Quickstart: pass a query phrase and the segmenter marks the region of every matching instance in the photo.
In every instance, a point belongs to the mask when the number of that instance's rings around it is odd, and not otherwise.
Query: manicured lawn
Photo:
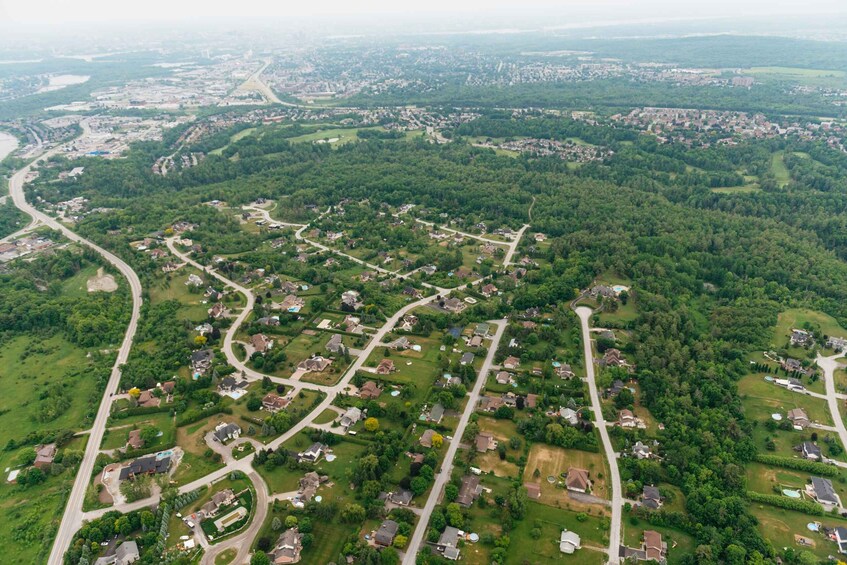
[[[811,420],[830,425],[833,423],[825,400],[811,397],[801,393],[792,392],[784,388],[764,380],[764,373],[755,373],[744,377],[738,384],[738,390],[744,406],[746,416],[752,419],[763,421],[771,418],[772,413],[780,413],[785,417],[788,410],[800,407],[806,411]]]
[[[78,430],[84,427],[96,408],[90,401],[100,402],[96,387],[97,376],[108,376],[111,364],[111,358],[103,358],[99,361],[86,358],[86,351],[73,345],[59,336],[43,338],[19,336],[4,343],[0,348],[0,382],[5,392],[0,399],[0,445],[4,445],[11,439],[20,440],[31,431],[69,429]],[[68,401],[66,408],[57,402],[60,398]]]
[[[180,445],[185,451],[181,462],[173,476],[173,480],[179,485],[186,484],[203,477],[223,467],[223,463],[216,463],[211,460],[187,450],[181,443]]]
[[[608,526],[608,519],[591,516],[582,523],[576,519],[577,513],[547,506],[533,502],[529,502],[526,516],[510,534],[511,540],[509,555],[509,562],[519,563],[523,559],[529,558],[532,563],[601,563],[605,561],[603,553],[589,549],[589,547],[603,547],[607,544]],[[580,536],[583,547],[573,555],[563,555],[559,549],[559,539],[563,529],[575,532]],[[537,527],[541,530],[541,536],[537,541],[530,536],[531,530]]]
[[[374,129],[372,128],[339,128],[322,129],[315,132],[295,137],[289,139],[291,143],[308,142],[313,142],[321,140],[325,140],[333,145],[340,145],[356,141],[358,139],[356,135],[359,129]],[[376,128],[381,130],[383,128]]]
[[[336,411],[329,409],[325,409],[314,421],[315,424],[325,424],[329,423],[333,421],[338,417],[338,413]]]
[[[822,560],[826,560],[828,556],[837,552],[837,545],[820,534],[809,531],[806,525],[811,522],[820,521],[823,526],[833,528],[838,526],[847,527],[847,521],[838,517],[827,515],[823,517],[813,517],[799,512],[786,510],[763,504],[755,504],[748,506],[751,512],[760,522],[758,527],[761,534],[772,542],[776,548],[788,547],[798,550],[804,549],[812,552]],[[796,543],[794,535],[805,536],[814,542],[814,547],[802,546]]]

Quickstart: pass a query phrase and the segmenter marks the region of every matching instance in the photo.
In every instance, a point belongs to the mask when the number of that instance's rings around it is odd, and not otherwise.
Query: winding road
[[[118,391],[121,375],[120,367],[126,362],[136,333],[142,302],[142,288],[139,278],[129,265],[117,256],[75,233],[55,219],[37,210],[26,201],[24,186],[26,177],[35,164],[50,157],[58,151],[57,147],[48,151],[15,173],[9,181],[9,191],[14,205],[33,219],[30,226],[43,225],[60,232],[68,239],[92,249],[121,272],[130,285],[132,301],[131,315],[124,338],[117,352],[117,356],[91,429],[85,451],[52,547],[48,563],[52,565],[61,565],[63,561],[63,553],[70,543],[74,534],[82,524],[82,507],[86,489],[90,480],[110,411],[111,396]]]
[[[838,406],[840,395],[837,394],[835,389],[834,374],[835,370],[840,366],[838,359],[844,356],[843,352],[832,356],[824,357],[819,354],[816,360],[817,364],[824,372],[824,377],[826,389],[826,398],[835,426],[835,430],[838,434],[842,444],[847,450],[847,429],[840,414]]]
[[[596,427],[600,434],[608,463],[612,482],[611,521],[609,540],[609,564],[619,564],[619,550],[621,543],[621,525],[623,501],[622,490],[617,458],[608,433],[607,424],[604,419],[595,377],[589,322],[593,312],[590,308],[583,306],[575,307],[576,314],[580,317],[587,379]]]

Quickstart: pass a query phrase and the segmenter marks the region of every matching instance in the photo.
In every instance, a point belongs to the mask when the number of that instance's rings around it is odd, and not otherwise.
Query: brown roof
[[[644,545],[648,559],[657,561],[661,561],[662,555],[663,543],[661,534],[652,530],[647,530],[643,532],[644,540]]]
[[[476,450],[481,453],[485,453],[489,450],[493,436],[488,433],[481,433],[476,436],[475,442],[476,446]]]
[[[374,399],[380,396],[382,391],[377,384],[373,381],[369,380],[363,384],[359,391],[359,397],[367,399]]]
[[[390,359],[383,359],[379,364],[376,370],[377,374],[387,374],[395,370],[394,362]]]
[[[536,483],[525,483],[524,486],[527,490],[528,496],[531,499],[536,500],[540,498],[541,494],[541,488],[540,484]]]
[[[289,401],[285,398],[278,395],[274,393],[269,393],[263,398],[262,402],[265,407],[275,410],[281,409],[288,405]]]
[[[145,444],[140,434],[140,430],[134,429],[129,432],[128,441],[128,445],[135,449],[140,449]]]
[[[526,395],[526,406],[529,408],[535,408],[537,404],[537,401],[538,395],[530,393]]]
[[[569,488],[580,490],[587,490],[589,486],[589,473],[587,470],[576,468],[569,468],[567,473],[566,486]]]

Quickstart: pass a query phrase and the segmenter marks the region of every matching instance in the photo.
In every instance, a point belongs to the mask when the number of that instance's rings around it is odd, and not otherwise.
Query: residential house
[[[811,485],[807,486],[807,490],[811,489],[809,493],[818,502],[825,507],[841,507],[840,497],[836,492],[831,481],[829,479],[812,476],[811,479]]]
[[[317,472],[312,471],[306,473],[299,481],[299,486],[297,498],[301,503],[305,503],[311,501],[315,495],[320,484],[328,480],[328,475],[320,476]]]
[[[383,358],[378,365],[376,369],[376,373],[380,375],[386,375],[392,373],[396,370],[393,360],[387,358]]]
[[[619,426],[626,428],[633,428],[637,426],[637,419],[632,411],[628,409],[622,409],[619,413],[619,420],[618,422]]]
[[[128,565],[137,561],[140,559],[140,553],[137,545],[135,541],[125,541],[116,548],[115,557],[115,565]]]
[[[644,485],[642,493],[642,504],[646,507],[652,509],[657,509],[661,507],[663,503],[663,499],[658,488],[650,485]]]
[[[224,443],[229,440],[233,440],[239,438],[241,433],[241,429],[236,423],[226,423],[222,422],[215,427],[213,434],[214,440]]]
[[[272,413],[278,412],[278,411],[283,409],[291,402],[286,398],[274,393],[269,393],[262,398],[262,405],[264,409]]]
[[[389,502],[401,506],[409,506],[412,500],[414,495],[412,491],[405,489],[401,489],[390,493],[387,498]]]
[[[805,374],[806,372],[801,361],[793,358],[784,358],[781,363],[781,367],[788,373],[798,373]]]
[[[209,316],[214,319],[217,319],[228,316],[228,310],[221,302],[216,303],[207,311]]]
[[[359,317],[348,315],[347,314],[341,324],[345,332],[350,333],[357,334],[361,334],[364,330],[360,323],[361,321]]]
[[[646,561],[654,561],[662,565],[666,564],[667,544],[662,539],[661,534],[652,530],[648,530],[643,532],[643,541],[640,548],[632,548],[624,546],[620,546],[619,557],[623,560]]]
[[[349,407],[340,420],[340,425],[346,430],[356,424],[362,417],[362,412],[359,408],[355,407]]]
[[[298,313],[305,305],[305,301],[304,299],[293,294],[289,294],[278,304],[274,304],[274,308],[277,309],[293,313]]]
[[[202,286],[203,282],[202,278],[197,275],[193,273],[189,275],[187,280],[185,284],[188,286],[193,286],[198,287]]]
[[[803,408],[795,408],[788,411],[787,416],[788,420],[792,423],[794,429],[799,431],[804,429],[810,425],[811,423],[807,414]]]
[[[415,299],[419,299],[423,297],[421,291],[411,286],[405,286],[402,292],[403,295],[408,296]]]
[[[129,432],[128,436],[128,440],[126,445],[134,449],[140,449],[144,447],[144,441],[142,437],[139,429],[134,429]]]
[[[561,553],[569,554],[573,554],[576,550],[581,548],[581,539],[579,535],[574,532],[566,530],[562,530],[560,538],[559,547]]]
[[[826,347],[834,350],[838,352],[844,351],[847,347],[847,339],[840,337],[835,337],[831,336],[827,338]]]
[[[56,444],[52,443],[37,446],[35,447],[36,456],[33,464],[35,467],[43,470],[51,467],[57,452]]]
[[[460,551],[458,547],[458,543],[460,536],[460,531],[456,528],[451,526],[447,526],[440,536],[438,541],[436,544],[436,550],[442,554],[445,559],[456,561],[459,557]]]
[[[479,477],[475,475],[465,475],[462,479],[458,495],[456,499],[457,503],[466,508],[471,506],[481,494],[482,490]]]
[[[205,322],[206,323],[201,324],[194,328],[201,336],[209,335],[214,331],[214,327],[209,323]]]
[[[473,353],[469,352],[466,352],[461,356],[460,361],[460,365],[468,365],[473,363],[475,357]]]
[[[542,494],[541,487],[539,483],[524,483],[524,487],[526,488],[528,498],[532,500],[539,500]]]
[[[498,293],[498,288],[493,284],[489,283],[482,287],[481,293],[484,297],[489,298],[494,295]]]
[[[399,524],[391,519],[383,521],[377,530],[374,535],[374,540],[376,544],[386,547],[391,546],[397,533]]]
[[[571,365],[567,364],[561,364],[558,366],[554,367],[554,373],[558,376],[563,379],[569,379],[574,377],[576,375],[572,369]]]
[[[621,351],[615,348],[611,348],[605,351],[603,357],[598,362],[599,365],[603,367],[621,367],[627,365],[627,361],[622,356]]]
[[[494,412],[502,406],[506,405],[501,397],[481,396],[479,403],[479,409],[483,411],[490,412]]]
[[[503,368],[510,370],[515,370],[519,368],[520,364],[520,359],[514,356],[509,356],[504,360],[503,364]]]
[[[411,315],[405,315],[402,320],[400,324],[398,325],[398,329],[409,332],[411,332],[418,323],[419,320],[417,316]]]
[[[592,287],[589,293],[592,298],[596,298],[600,297],[605,298],[611,298],[613,299],[617,297],[617,293],[610,287],[605,285],[597,285]]]
[[[512,391],[505,393],[502,397],[503,404],[509,407],[515,408],[517,403],[517,397]]]
[[[235,499],[234,493],[230,488],[214,493],[208,502],[201,507],[200,511],[205,519],[215,516],[221,508],[232,504]]]
[[[483,345],[483,339],[482,337],[478,335],[474,335],[468,340],[467,345],[472,348],[477,348]]]
[[[525,407],[531,409],[535,409],[537,405],[538,394],[528,393],[525,399]]]
[[[326,448],[324,444],[317,442],[311,445],[308,449],[302,452],[298,453],[298,463],[303,461],[311,463],[316,463],[324,455]]]
[[[489,433],[480,433],[476,436],[475,441],[476,451],[480,453],[485,453],[490,450],[493,450],[497,448],[498,444],[493,435]]]
[[[576,426],[579,422],[579,413],[575,410],[568,407],[560,407],[559,412],[559,416],[567,422],[570,426]]]
[[[151,390],[145,390],[141,391],[137,399],[136,399],[138,407],[145,408],[151,408],[158,407],[161,402],[160,398],[156,397]]]
[[[633,446],[631,451],[634,457],[641,460],[650,458],[653,456],[652,451],[650,447],[639,440]]]
[[[609,388],[605,389],[605,397],[614,397],[618,395],[624,388],[626,388],[624,383],[621,379],[616,379]]]
[[[249,384],[247,380],[236,381],[235,377],[227,376],[221,380],[218,386],[218,392],[222,395],[228,395],[236,397],[232,395],[240,395],[244,393]]]
[[[363,305],[359,299],[361,294],[354,290],[348,290],[343,293],[341,297],[341,311],[358,311]]]
[[[838,546],[839,553],[843,554],[847,554],[847,528],[840,526],[835,529],[835,540]]]
[[[443,405],[437,402],[432,408],[427,416],[427,421],[432,423],[439,424],[444,416],[445,409]]]
[[[264,353],[272,348],[274,342],[267,335],[263,334],[256,334],[251,337],[251,344],[255,352]]]
[[[571,491],[583,493],[589,492],[591,486],[591,482],[589,479],[589,472],[586,470],[572,467],[568,469],[566,480],[566,488]]]
[[[468,306],[460,299],[451,297],[452,298],[445,299],[441,305],[443,309],[444,309],[452,313],[458,314],[464,311]]]
[[[419,440],[420,445],[424,447],[431,448],[432,446],[432,440],[433,436],[437,434],[436,430],[428,429],[424,431]]]
[[[374,381],[370,381],[370,380],[365,382],[359,390],[359,397],[363,399],[374,399],[378,398],[381,394],[382,390]]]
[[[343,343],[343,339],[342,335],[338,334],[333,334],[330,338],[325,347],[327,351],[333,354],[344,354],[346,349]]]
[[[298,563],[301,559],[302,539],[303,535],[299,533],[296,527],[285,530],[278,538],[271,555],[273,565],[281,565]]]
[[[323,372],[331,365],[332,361],[319,355],[314,356],[304,360],[299,363],[297,367],[299,370],[307,372]]]
[[[822,457],[822,453],[820,448],[813,442],[806,441],[801,444],[800,449],[804,459],[815,461],[821,461]]]
[[[120,468],[119,475],[119,480],[133,480],[137,477],[143,475],[149,475],[165,473],[169,470],[171,461],[170,455],[160,457],[161,454],[153,454],[135,460]]]
[[[504,371],[499,371],[496,375],[495,379],[498,384],[505,385],[509,385],[514,382],[512,374],[508,372]]]
[[[411,348],[411,343],[409,339],[405,336],[401,336],[393,341],[387,344],[387,347],[394,350],[405,350]]]
[[[811,333],[807,331],[800,329],[791,329],[790,341],[790,345],[793,346],[805,347],[813,342],[813,337]]]

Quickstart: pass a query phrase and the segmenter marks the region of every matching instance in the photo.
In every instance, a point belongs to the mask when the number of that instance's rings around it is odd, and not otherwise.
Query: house
[[[482,287],[481,293],[484,297],[489,298],[494,295],[498,293],[498,288],[494,285],[489,283]]]
[[[805,347],[813,342],[813,338],[811,334],[807,331],[800,329],[791,329],[790,342],[790,346],[796,346]]]
[[[804,458],[808,460],[816,461],[820,461],[822,458],[822,453],[819,447],[812,442],[806,441],[801,444],[800,449]]]
[[[642,502],[645,507],[652,509],[657,509],[661,507],[663,502],[663,498],[660,493],[659,489],[655,486],[645,485],[642,492]]]
[[[633,428],[637,426],[637,419],[632,411],[628,409],[622,409],[619,413],[619,426],[626,428]]]
[[[245,389],[249,386],[249,382],[246,380],[237,381],[233,376],[227,376],[221,380],[218,386],[218,394],[231,396],[235,398],[238,397],[245,392]]]
[[[606,389],[605,392],[606,397],[614,397],[618,395],[625,388],[626,388],[624,383],[621,379],[616,379],[609,388]]]
[[[411,502],[414,495],[412,491],[404,489],[399,490],[391,493],[388,497],[389,502],[401,506],[408,506]]]
[[[419,320],[417,316],[411,315],[405,315],[397,328],[404,331],[411,332],[416,325],[418,324]]]
[[[357,311],[364,305],[359,301],[360,295],[356,290],[348,290],[343,293],[341,297],[341,311]]]
[[[226,489],[222,491],[216,492],[208,502],[202,506],[200,510],[205,518],[209,518],[217,514],[221,508],[230,505],[235,499],[234,492],[230,489]]]
[[[401,336],[393,341],[387,344],[387,347],[394,350],[403,350],[411,348],[411,343],[406,336]]]
[[[298,463],[303,461],[311,463],[316,463],[324,454],[326,447],[324,444],[317,442],[311,445],[308,449],[302,452],[298,453]]]
[[[314,356],[304,360],[299,363],[297,367],[299,370],[307,372],[322,372],[328,368],[332,361],[319,355]]]
[[[803,366],[801,361],[791,358],[784,358],[781,363],[782,368],[788,373],[794,373],[792,372],[802,373],[806,372]]]
[[[613,299],[617,297],[617,293],[610,287],[605,285],[597,285],[592,287],[589,293],[592,298],[596,298],[600,297],[605,298],[611,298]]]
[[[517,403],[517,396],[512,392],[507,392],[502,396],[502,400],[503,404],[509,407],[515,408]]]
[[[644,539],[643,545],[646,555],[646,559],[662,563],[666,561],[665,557],[667,553],[667,546],[665,542],[663,542],[661,534],[652,530],[646,530],[643,535]]]
[[[169,469],[171,461],[171,455],[163,456],[160,453],[147,456],[134,460],[125,466],[120,468],[119,476],[119,480],[134,480],[136,476],[166,473]]]
[[[807,414],[803,408],[795,408],[788,411],[787,416],[788,420],[792,423],[794,429],[799,431],[804,429],[810,425],[811,423]]]
[[[202,286],[203,282],[202,278],[195,274],[190,274],[185,284],[189,286],[199,287]]]
[[[478,498],[482,491],[482,487],[480,485],[480,478],[475,475],[465,475],[462,479],[458,495],[456,499],[457,503],[464,507],[470,507],[473,503]]]
[[[572,369],[571,365],[567,364],[561,364],[553,368],[556,375],[563,379],[573,378],[576,375]]]
[[[475,357],[473,353],[469,352],[466,352],[461,356],[460,361],[460,365],[468,365],[473,363]]]
[[[251,344],[255,352],[264,353],[272,348],[274,342],[267,335],[263,334],[256,334],[251,337]]]
[[[209,335],[214,331],[214,327],[210,324],[206,322],[206,323],[201,324],[194,328],[201,336]]]
[[[340,420],[340,424],[345,430],[356,424],[362,417],[362,413],[360,409],[356,407],[349,407]]]
[[[56,445],[52,443],[50,444],[41,445],[36,447],[36,456],[33,465],[37,468],[42,469],[47,469],[51,467],[57,451]]]
[[[444,406],[440,403],[436,403],[432,408],[429,413],[427,417],[427,421],[436,424],[440,423],[443,417],[445,410]]]
[[[847,347],[847,339],[839,337],[833,337],[831,336],[827,338],[826,347],[834,350],[838,352],[844,351]]]
[[[279,305],[274,304],[274,308],[297,314],[305,305],[305,301],[304,299],[293,294],[287,294]]]
[[[428,448],[432,448],[432,440],[433,436],[437,434],[436,430],[428,429],[424,431],[419,440],[420,445]]]
[[[490,412],[494,412],[502,406],[506,405],[501,397],[481,396],[479,403],[479,409],[483,411]]]
[[[289,403],[290,401],[286,398],[274,393],[269,393],[263,397],[262,402],[263,408],[268,411],[274,413],[285,408]]]
[[[408,296],[412,298],[419,299],[423,297],[421,291],[411,286],[405,286],[402,292],[403,295]]]
[[[560,407],[559,416],[565,420],[568,424],[572,426],[576,426],[579,422],[579,413],[575,410],[568,407]]]
[[[117,547],[115,554],[116,559],[115,564],[118,565],[127,565],[140,559],[140,555],[138,547],[135,541],[124,541],[121,545]]]
[[[841,507],[841,503],[839,495],[835,491],[831,481],[829,479],[812,476],[811,479],[811,494],[815,500],[825,507]],[[807,490],[810,488],[807,485]]]
[[[626,360],[622,356],[621,351],[615,348],[610,348],[605,352],[603,357],[598,362],[599,365],[603,367],[617,367],[626,366],[627,364]]]
[[[272,562],[275,565],[292,564],[299,562],[301,558],[302,540],[303,535],[299,533],[298,529],[296,528],[289,528],[280,535],[271,554]]]
[[[141,436],[141,433],[139,429],[134,429],[129,432],[128,437],[127,446],[128,446],[134,449],[141,449],[144,445],[144,441]]]
[[[652,457],[652,452],[650,447],[638,440],[633,446],[631,451],[634,457],[641,460],[648,459]]]
[[[581,540],[579,535],[571,531],[563,530],[561,534],[559,546],[560,548],[560,552],[567,554],[572,554],[581,547]]]
[[[447,526],[440,536],[438,541],[436,544],[436,550],[441,553],[445,558],[453,561],[458,560],[460,551],[457,546],[461,534],[457,528],[451,526]]]
[[[512,374],[508,372],[504,371],[499,371],[496,375],[495,379],[498,384],[505,385],[509,385],[514,382]]]
[[[514,356],[509,356],[504,360],[503,364],[503,368],[510,370],[514,370],[520,367],[520,359]]]
[[[572,467],[568,469],[566,480],[566,488],[571,491],[585,493],[589,491],[591,487],[591,482],[589,479],[589,472],[586,470]]]
[[[326,350],[333,354],[343,354],[346,348],[343,343],[343,337],[339,334],[333,334],[325,346]]]
[[[524,483],[524,487],[526,488],[528,498],[532,500],[539,500],[541,496],[541,488],[540,484],[536,483]]]
[[[150,408],[159,407],[161,400],[152,394],[154,393],[150,390],[141,391],[137,399],[136,399],[138,407],[146,408]]]
[[[839,553],[843,554],[847,554],[847,528],[842,527],[838,526],[840,527],[835,528],[835,540],[838,546]]]
[[[538,394],[528,393],[525,399],[525,407],[531,409],[536,408],[537,404]]]
[[[475,441],[476,451],[480,453],[486,453],[487,451],[497,449],[498,443],[493,436],[489,433],[480,433],[476,436]]]
[[[226,423],[222,422],[215,427],[213,434],[214,440],[224,443],[229,440],[233,440],[239,438],[241,433],[241,429],[236,423]]]
[[[468,306],[461,300],[457,298],[448,298],[441,304],[442,308],[452,313],[458,314],[464,311]]]
[[[209,316],[214,319],[218,319],[227,316],[228,312],[226,308],[222,303],[218,302],[213,305],[207,312]]]
[[[386,375],[392,373],[396,370],[393,360],[385,358],[381,360],[376,369],[376,373],[380,375]]]
[[[374,535],[374,540],[377,545],[385,546],[386,547],[391,546],[397,533],[399,527],[398,523],[392,520],[384,520]]]
[[[380,396],[382,391],[374,381],[370,381],[370,380],[365,382],[359,390],[359,397],[365,399],[375,399]]]
[[[175,381],[167,381],[156,386],[159,388],[167,395],[172,395],[174,391],[175,387]]]
[[[473,335],[467,343],[468,346],[473,348],[477,348],[481,346],[483,342],[483,338],[482,337],[478,335]]]
[[[794,377],[790,377],[786,379],[782,378],[773,379],[774,384],[785,388],[792,392],[803,393],[805,392],[805,388],[800,380]]]

